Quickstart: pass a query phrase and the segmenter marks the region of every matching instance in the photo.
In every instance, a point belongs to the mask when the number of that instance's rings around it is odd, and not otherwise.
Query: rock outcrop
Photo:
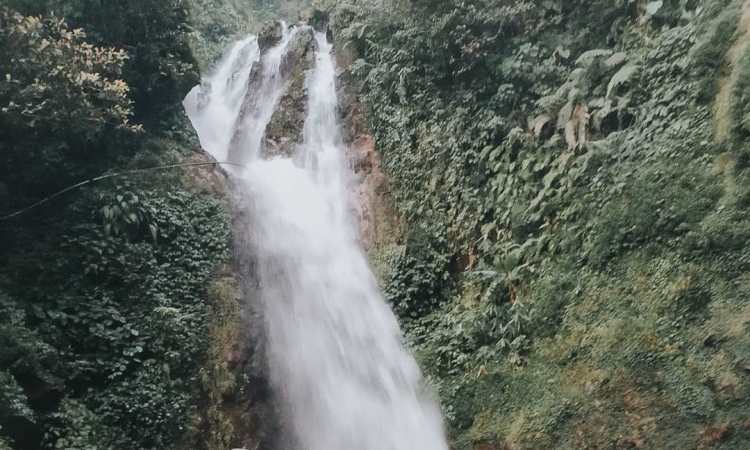
[[[306,75],[314,67],[316,44],[312,29],[306,28],[297,33],[290,44],[290,51],[288,56],[282,63],[282,73],[285,73],[287,86],[272,117],[266,130],[266,140],[263,144],[263,153],[264,157],[285,156],[292,156],[295,152],[296,146],[302,142],[308,94],[306,84]]]
[[[389,255],[399,251],[403,240],[403,227],[399,215],[394,206],[390,191],[389,181],[382,169],[381,158],[373,135],[366,121],[364,108],[357,96],[358,88],[349,70],[356,57],[350,47],[336,46],[337,66],[340,72],[338,77],[339,89],[339,97],[342,109],[343,131],[348,153],[348,159],[355,177],[353,192],[355,199],[355,216],[358,220],[360,238],[376,276],[381,282],[389,270],[388,263]]]
[[[313,30],[309,27],[303,27],[297,31],[288,44],[288,50],[279,63],[279,69],[275,74],[269,75],[268,61],[265,57],[252,69],[248,82],[248,89],[238,119],[238,125],[229,150],[229,160],[239,163],[245,163],[245,150],[249,144],[248,139],[252,136],[247,130],[253,130],[252,122],[259,119],[250,116],[257,108],[260,97],[268,94],[269,85],[280,86],[281,96],[266,129],[265,141],[259,143],[262,156],[269,157],[281,155],[291,156],[297,144],[301,142],[307,98],[305,75],[312,66],[316,47]],[[260,49],[268,49],[279,43],[281,36],[268,32],[259,38]]]

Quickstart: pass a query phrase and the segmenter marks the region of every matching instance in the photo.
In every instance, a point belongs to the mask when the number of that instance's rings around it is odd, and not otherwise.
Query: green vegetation
[[[365,105],[400,219],[372,250],[385,291],[443,405],[453,449],[746,449],[750,438],[750,208],[750,108],[750,35],[741,0],[590,1],[510,0],[315,0],[328,11],[340,59],[351,61],[342,77]],[[249,349],[251,338],[242,333],[236,281],[228,268],[229,217],[209,173],[172,171],[109,179],[0,224],[0,449],[226,449],[241,443],[271,442],[273,408],[265,408],[259,371]],[[111,170],[147,167],[191,159],[197,143],[180,111],[180,100],[229,40],[283,15],[293,21],[308,1],[244,2],[237,0],[100,1],[8,0],[0,10],[0,215],[16,210],[73,183]]]
[[[439,391],[455,449],[620,448],[746,448],[750,435],[748,410],[750,327],[750,258],[745,244],[750,238],[747,120],[747,55],[729,61],[725,55],[748,38],[739,26],[741,2],[522,1],[395,1],[385,4],[352,0],[328,5],[339,48],[351,54],[347,75],[361,95],[405,229],[402,251],[393,253],[384,287],[428,375]],[[730,93],[726,116],[732,133],[723,141],[714,134],[722,118],[712,112],[725,83]]]
[[[197,400],[207,388],[200,380],[201,367],[209,362],[209,329],[215,326],[210,315],[220,300],[207,292],[217,269],[228,260],[229,220],[225,205],[204,186],[190,182],[189,174],[173,171],[109,179],[67,195],[0,224],[0,448],[35,449],[172,449],[188,438],[190,420],[198,415]],[[73,183],[112,170],[138,168],[183,161],[198,147],[179,106],[182,96],[198,80],[196,64],[187,44],[188,12],[181,1],[78,2],[11,2],[0,10],[0,208],[2,216]],[[203,448],[209,437],[196,439],[189,448]]]
[[[10,0],[10,7],[30,15],[53,13],[67,21],[71,28],[82,28],[89,37],[90,43],[114,47],[127,53],[127,59],[124,65],[124,78],[129,84],[139,118],[146,125],[151,125],[160,117],[178,110],[180,101],[188,89],[198,82],[196,64],[188,45],[188,10],[185,2],[177,0],[158,2],[151,0],[137,0],[105,4],[91,0],[60,1],[56,0]]]
[[[202,71],[208,69],[208,64],[216,60],[228,44],[239,37],[251,33],[258,34],[267,24],[280,20],[285,20],[292,24],[305,17],[312,0],[189,0],[190,8],[190,21],[192,25],[189,35],[190,43],[194,53],[200,62]]]

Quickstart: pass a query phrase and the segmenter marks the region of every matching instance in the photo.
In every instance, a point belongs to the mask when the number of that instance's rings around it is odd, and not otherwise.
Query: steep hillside
[[[750,215],[750,153],[747,103],[750,60],[746,19],[749,6],[740,1],[438,1],[367,2],[354,0],[328,5],[341,61],[349,61],[342,78],[361,98],[401,224],[373,245],[373,261],[383,269],[383,285],[422,364],[440,394],[455,449],[747,448],[750,441],[750,277]]]
[[[224,176],[210,166],[170,167],[176,164],[199,164],[208,162],[182,110],[182,98],[199,80],[198,67],[209,64],[190,48],[194,32],[206,31],[182,1],[145,1],[114,2],[11,0],[0,7],[0,170],[0,449],[116,449],[185,448],[227,449],[231,446],[256,446],[268,440],[257,429],[273,415],[263,412],[264,383],[254,362],[230,255],[230,221]],[[78,188],[27,211],[21,209],[69,185],[104,174],[122,173]]]

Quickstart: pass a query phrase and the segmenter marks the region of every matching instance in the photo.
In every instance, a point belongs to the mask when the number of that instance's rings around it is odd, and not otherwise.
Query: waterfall
[[[285,87],[284,79],[281,69],[289,45],[299,30],[296,26],[290,31],[283,22],[281,42],[269,50],[262,58],[262,81],[258,89],[245,98],[246,105],[249,109],[244,116],[239,117],[232,141],[234,145],[230,150],[230,158],[235,162],[246,163],[258,158],[262,146],[265,129],[271,118]],[[236,150],[234,155],[231,150]]]
[[[218,64],[212,76],[207,79],[203,84],[192,89],[185,99],[184,106],[198,134],[202,147],[219,161],[225,161],[228,155],[229,146],[235,130],[235,122],[240,112],[248,87],[248,78],[252,68],[258,61],[260,57],[260,52],[257,40],[253,35],[233,44],[222,60]]]
[[[338,119],[335,66],[331,46],[324,33],[315,33],[316,48],[314,68],[306,75],[307,107],[302,142],[293,158],[262,159],[259,155],[263,134],[285,86],[278,61],[283,61],[292,31],[284,33],[280,43],[259,58],[252,49],[241,56],[236,47],[253,45],[251,38],[234,45],[201,89],[190,94],[184,103],[206,150],[220,160],[232,146],[237,146],[247,162],[246,169],[232,171],[233,182],[240,187],[235,206],[251,212],[236,233],[251,232],[252,238],[240,252],[254,252],[260,300],[264,315],[269,375],[299,450],[447,450],[439,408],[425,388],[421,373],[413,357],[404,348],[396,318],[384,301],[359,243],[352,212],[351,177]],[[263,65],[253,112],[240,119],[234,96],[250,98],[252,93],[214,87],[234,84],[237,77],[248,76],[247,65]],[[201,91],[207,98],[202,104],[195,100]],[[236,132],[245,136],[240,142],[231,136]]]

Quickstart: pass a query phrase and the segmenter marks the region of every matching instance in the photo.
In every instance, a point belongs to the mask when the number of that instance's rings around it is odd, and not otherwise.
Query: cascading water
[[[247,163],[258,158],[266,129],[285,87],[284,78],[281,70],[288,46],[299,30],[296,26],[289,30],[283,22],[281,42],[269,50],[262,58],[262,81],[257,91],[246,97],[246,105],[249,109],[244,116],[240,116],[232,140],[232,145],[229,150],[231,159],[236,162]]]
[[[226,128],[213,124],[223,121],[259,131],[260,139],[244,140],[241,151],[248,156],[247,169],[233,172],[234,182],[241,186],[242,197],[235,200],[252,213],[245,226],[252,228],[252,245],[240,251],[254,252],[265,319],[270,376],[282,403],[298,448],[306,450],[447,450],[439,409],[424,390],[421,374],[412,356],[403,347],[396,318],[383,300],[359,244],[350,206],[349,171],[337,116],[337,99],[332,48],[323,33],[315,33],[317,47],[315,67],[307,76],[308,107],[304,127],[304,141],[294,158],[261,159],[259,153],[262,137],[283,88],[260,97],[251,123],[237,119],[235,109],[212,107],[214,103],[233,105],[238,99],[226,97],[232,89],[211,89],[204,107],[192,100],[196,93],[186,98],[186,107],[206,150],[219,159],[225,155],[230,138],[212,135]],[[245,72],[227,66],[244,68],[233,48],[208,82],[221,85]],[[279,65],[268,66],[261,86],[280,82]],[[280,43],[261,58],[283,56],[288,41],[286,32]],[[211,110],[230,115],[209,118]]]
[[[228,149],[234,133],[236,120],[240,112],[248,87],[247,81],[253,66],[261,58],[257,40],[254,35],[233,44],[225,56],[218,65],[213,75],[205,81],[203,85],[196,86],[185,98],[184,105],[198,134],[202,147],[219,161],[225,161],[228,155]]]

